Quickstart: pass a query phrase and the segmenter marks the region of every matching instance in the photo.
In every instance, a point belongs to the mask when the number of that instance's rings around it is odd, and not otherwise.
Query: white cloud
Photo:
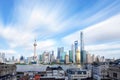
[[[16,51],[11,49],[6,50],[0,49],[1,54],[2,53],[9,54],[16,54]]]
[[[78,40],[79,42],[80,38],[80,31],[83,31],[85,44],[96,44],[96,42],[100,43],[110,41],[114,41],[112,42],[117,41],[119,41],[120,39],[120,35],[117,34],[120,34],[120,26],[119,28],[120,24],[120,15],[115,15],[117,16],[114,16],[110,18],[109,19],[94,25],[89,27],[82,30],[80,30],[69,35],[64,37],[63,40],[64,42],[65,40],[66,44],[71,44],[73,41]]]
[[[112,17],[104,21],[94,25],[82,30],[84,34],[84,36],[85,48],[90,51],[98,51],[102,50],[100,51],[107,49],[107,50],[118,49],[120,48],[120,44],[115,42],[118,42],[120,39],[120,34],[119,36],[120,32],[120,26],[119,28],[120,24],[120,14],[117,15]],[[68,46],[72,44],[74,42],[72,41],[78,40],[79,42],[80,38],[80,31],[76,31],[78,32],[74,32],[74,33],[67,36],[62,39],[62,41],[66,43]],[[109,41],[109,45],[108,43]],[[104,54],[104,51],[103,52]]]
[[[50,37],[54,35],[62,35],[59,33],[62,33],[73,29],[77,27],[82,25],[83,23],[86,24],[91,21],[93,21],[102,17],[111,12],[111,10],[107,10],[112,7],[114,7],[112,9],[113,11],[116,7],[113,6],[116,2],[107,7],[102,10],[101,10],[93,16],[90,17],[85,20],[82,20],[82,16],[80,13],[76,14],[72,17],[71,16],[68,20],[62,21],[61,21],[65,16],[64,14],[67,9],[63,4],[64,3],[56,3],[56,6],[52,6],[50,7],[49,3],[47,4],[42,3],[42,1],[40,4],[36,4],[39,2],[35,1],[35,2],[33,1],[28,4],[28,2],[27,1],[23,1],[22,4],[15,4],[15,8],[13,14],[14,16],[13,23],[9,24],[6,26],[0,25],[0,36],[2,36],[8,43],[11,49],[12,48],[21,47],[30,50],[34,49],[33,48],[33,42],[34,38],[38,38],[42,39],[38,41],[38,46],[36,47],[40,50],[47,50],[56,49],[57,44],[64,44],[66,47],[71,45],[75,40],[79,40],[80,34],[79,36],[79,31],[76,32],[63,38],[62,37],[62,41],[57,41],[53,39],[47,39]],[[120,40],[119,33],[120,29],[119,27],[120,19],[120,15],[117,15],[107,20],[95,25],[91,26],[90,27],[83,30],[84,31],[85,43],[88,44],[92,44],[98,42],[103,42]],[[105,46],[101,45],[97,46],[100,47],[104,47],[105,49]],[[96,8],[100,8],[101,4],[100,5]],[[86,11],[88,15],[88,13],[90,12]],[[57,42],[62,42],[60,43],[55,43]],[[26,5],[27,4],[29,5]],[[46,41],[43,41],[44,40]]]
[[[38,51],[51,50],[55,49],[56,43],[56,41],[51,39],[46,39],[48,40],[41,41],[37,41],[37,49]],[[33,44],[29,45],[26,49],[27,50],[33,50]]]
[[[114,16],[107,20],[97,24],[89,27],[85,29],[84,30],[85,39],[86,43],[93,43],[100,42],[98,43],[103,42],[107,42],[114,41],[112,42],[116,41],[119,41],[120,39],[120,35],[117,34],[120,34],[120,26],[119,28],[120,24],[120,14],[115,16]]]
[[[35,33],[33,33],[26,31],[26,32],[19,29],[14,28],[10,27],[5,27],[3,28],[2,26],[0,34],[4,39],[6,39],[10,47],[12,48],[20,46],[26,46],[24,45],[28,44],[29,40],[30,42],[32,38],[33,40],[35,35],[33,34]]]
[[[110,43],[102,44],[90,45],[86,46],[86,50],[91,51],[100,51],[111,50],[115,50],[120,49],[120,43],[118,42],[114,42],[116,43]]]

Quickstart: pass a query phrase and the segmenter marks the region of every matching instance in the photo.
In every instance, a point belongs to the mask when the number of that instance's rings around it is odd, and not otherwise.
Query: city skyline
[[[67,1],[63,0],[33,0],[35,1],[23,0],[19,1],[15,0],[1,0],[0,3],[0,52],[5,52],[8,57],[12,56],[19,57],[22,55],[25,56],[33,56],[34,52],[34,46],[33,48],[34,41],[36,38],[37,45],[36,50],[37,48],[37,54],[41,54],[45,50],[51,51],[53,50],[55,51],[55,55],[57,55],[57,48],[60,47],[64,47],[65,51],[69,51],[71,49],[71,45],[74,44],[74,41],[78,40],[79,45],[80,47],[80,32],[82,31],[84,35],[84,44],[85,50],[92,54],[104,56],[107,58],[120,58],[119,54],[120,52],[120,26],[120,0],[90,0],[92,1],[86,0],[77,0],[73,1],[71,0]]]

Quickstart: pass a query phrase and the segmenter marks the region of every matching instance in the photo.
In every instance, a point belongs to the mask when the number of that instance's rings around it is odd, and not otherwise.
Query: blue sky
[[[38,40],[37,41],[37,54],[41,54],[44,50],[51,51],[51,50],[55,50],[55,55],[56,53],[57,47],[59,47],[64,46],[66,51],[70,49],[75,40],[79,40],[79,31],[83,31],[84,35],[85,49],[90,53],[92,54],[104,56],[108,58],[120,58],[120,27],[120,0],[68,0],[30,0],[1,0],[0,3],[0,52],[5,52],[8,57],[15,55],[14,56],[18,57],[22,55],[27,57],[28,56],[32,56],[33,54],[33,47],[34,39]]]

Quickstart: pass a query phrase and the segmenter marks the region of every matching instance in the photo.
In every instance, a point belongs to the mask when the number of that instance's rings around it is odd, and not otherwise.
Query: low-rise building
[[[112,64],[109,66],[109,71],[108,69],[109,77],[110,79],[113,80],[120,80],[120,59],[118,60],[117,60]]]
[[[5,80],[9,79],[10,80],[15,80],[13,78],[15,77],[16,73],[16,65],[14,64],[10,64],[0,63],[0,79]]]
[[[63,69],[61,69],[63,68],[59,66],[57,67],[49,67],[49,65],[46,69],[46,76],[44,76],[45,79],[45,77],[48,78],[53,78],[61,80],[64,80],[65,78],[65,73]],[[46,80],[47,80],[48,79],[46,79]]]
[[[108,76],[108,72],[109,64],[104,62],[105,63],[95,63],[93,66],[92,72],[94,80],[95,79],[96,80],[109,79]]]
[[[81,70],[80,68],[69,68],[71,69],[67,69],[66,73],[67,71],[68,80],[82,80],[86,79],[91,78],[91,71],[87,70],[83,69],[85,70]]]

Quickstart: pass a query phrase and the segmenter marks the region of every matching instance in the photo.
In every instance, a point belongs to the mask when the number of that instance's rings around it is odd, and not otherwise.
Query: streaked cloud
[[[116,49],[117,51],[118,52],[118,51],[120,47],[120,42],[119,44],[120,38],[120,36],[117,34],[120,34],[120,26],[119,28],[120,24],[119,25],[120,21],[120,16],[119,14],[117,15],[112,17],[104,21],[89,27],[82,30],[83,31],[84,35],[84,37],[85,49],[91,52],[92,54],[92,52],[95,53],[95,52],[98,53],[98,52],[103,53],[109,52],[109,54],[104,54],[105,56],[110,55],[110,51],[113,50],[115,50],[111,52],[115,52]],[[78,31],[65,37],[62,39],[64,43],[65,41],[66,45],[70,46],[70,45],[75,42],[72,42],[76,40],[80,41],[80,33],[81,29],[80,31]],[[117,53],[115,53],[115,54],[119,54]]]
[[[52,1],[44,0],[46,1],[41,0],[27,1],[29,0],[23,1],[15,1],[14,4],[12,11],[11,10],[12,13],[10,20],[5,24],[2,17],[1,18],[2,14],[0,12],[0,41],[4,40],[6,42],[7,46],[6,50],[12,49],[19,53],[23,55],[22,52],[26,52],[26,55],[31,54],[32,54],[34,39],[37,39],[37,43],[38,45],[37,47],[38,53],[45,50],[56,50],[58,46],[62,46],[66,47],[66,50],[70,49],[71,45],[72,44],[73,44],[75,40],[79,40],[80,36],[79,34],[81,30],[85,33],[84,34],[86,49],[91,51],[96,50],[96,51],[100,50],[107,49],[119,48],[119,43],[116,43],[120,40],[119,38],[120,36],[118,35],[120,30],[119,25],[120,27],[120,22],[119,17],[120,19],[119,10],[120,6],[119,2],[120,2],[119,0],[114,1],[110,0],[100,1],[90,1],[89,5],[88,6],[88,2],[84,1],[77,0],[77,1],[51,0]],[[111,47],[108,46],[111,45],[115,45]],[[4,46],[0,46],[2,48],[4,48]],[[116,44],[111,44],[111,43],[115,43]],[[107,44],[110,43],[109,45]]]

